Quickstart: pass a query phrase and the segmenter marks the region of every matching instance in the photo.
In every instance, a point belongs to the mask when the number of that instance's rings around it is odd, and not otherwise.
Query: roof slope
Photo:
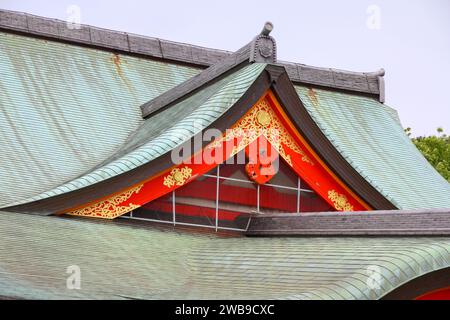
[[[52,189],[85,173],[112,155],[143,122],[139,105],[161,94],[198,73],[198,69],[180,66],[133,57],[117,55],[103,51],[0,32],[0,104],[2,111],[0,115],[0,182],[0,207]]]
[[[127,141],[108,159],[94,169],[90,169],[82,176],[32,197],[10,204],[12,206],[40,200],[70,192],[86,187],[122,174],[145,164],[167,153],[181,145],[221,116],[241,97],[264,69],[266,65],[255,63],[233,73],[173,106],[153,116],[140,125]],[[133,107],[140,112],[139,103]],[[123,122],[117,125],[126,127],[127,123]]]
[[[389,200],[400,209],[417,209],[450,208],[450,184],[430,165],[405,134],[395,110],[370,98],[338,92],[312,88],[304,86],[296,86],[297,93],[310,114],[322,131],[344,157],[366,180]]]
[[[6,213],[0,213],[0,296],[33,299],[122,299],[126,298],[143,299],[378,299],[401,285],[421,275],[450,266],[450,240],[446,238],[332,238],[269,238],[222,238],[217,236],[194,234],[115,222],[110,223]],[[81,290],[66,290],[67,267],[78,265],[81,270]],[[380,270],[380,289],[371,290],[368,285],[369,276],[368,267]]]
[[[104,49],[118,51],[128,54],[136,54],[150,58],[154,58],[181,63],[186,63],[200,67],[208,67],[219,62],[233,53],[230,52],[169,41],[155,38],[99,28],[87,25],[80,25],[79,29],[67,29],[67,22],[60,20],[41,17],[29,14],[0,9],[0,29],[9,30],[35,36],[45,37],[54,40],[86,45]],[[287,70],[292,81],[302,83],[314,84],[370,94],[378,97],[380,101],[384,101],[384,70],[373,72],[352,72],[327,68],[319,68],[298,63],[280,62]]]

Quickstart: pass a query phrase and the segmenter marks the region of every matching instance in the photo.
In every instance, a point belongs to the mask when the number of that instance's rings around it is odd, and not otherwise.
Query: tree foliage
[[[425,157],[434,167],[446,180],[450,182],[450,136],[447,135],[442,128],[437,128],[437,135],[435,135],[424,137],[420,137],[412,138],[412,141]],[[411,136],[411,129],[409,128],[405,130],[408,135]]]

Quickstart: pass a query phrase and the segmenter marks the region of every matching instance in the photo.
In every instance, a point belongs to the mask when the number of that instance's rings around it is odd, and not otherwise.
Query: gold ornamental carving
[[[293,166],[290,155],[288,155],[283,146],[287,147],[297,154],[301,155],[303,161],[311,165],[315,164],[298,145],[292,136],[288,133],[275,113],[269,105],[267,101],[263,100],[250,110],[248,114],[237,123],[232,129],[228,130],[223,137],[215,141],[207,147],[210,149],[217,148],[221,146],[223,142],[227,142],[240,137],[240,143],[234,147],[230,156],[233,156],[242,150],[261,136],[262,134],[278,152],[282,158],[286,160],[289,165]]]
[[[187,180],[192,176],[192,169],[188,167],[183,167],[185,168],[174,168],[170,173],[168,176],[164,177],[164,180],[163,185],[169,188],[170,188],[176,185],[176,186],[180,186],[184,185]]]
[[[257,122],[263,127],[267,127],[271,122],[272,120],[270,114],[264,110],[260,110],[256,115]]]
[[[330,190],[328,193],[328,197],[333,203],[336,210],[340,211],[349,212],[354,211],[354,207],[349,203],[347,198],[344,194],[340,194],[334,190]]]
[[[126,206],[121,206],[120,204],[125,202],[131,198],[133,194],[137,194],[142,189],[143,185],[138,186],[124,192],[102,201],[96,203],[87,207],[80,209],[67,213],[68,215],[90,217],[109,219],[113,219],[125,214],[131,211],[140,207],[140,205],[136,205],[131,203]]]

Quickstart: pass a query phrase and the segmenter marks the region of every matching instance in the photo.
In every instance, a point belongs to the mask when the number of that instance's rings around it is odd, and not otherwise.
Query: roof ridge
[[[66,22],[59,19],[49,18],[21,12],[0,9],[0,30],[19,32],[23,34],[33,35],[76,44],[86,45],[108,50],[120,51],[131,54],[136,54],[152,58],[162,59],[196,66],[202,68],[209,67],[233,54],[232,52],[162,39],[87,25],[82,24],[76,29],[69,29]],[[373,72],[357,72],[311,66],[299,63],[279,61],[284,66],[293,82],[329,87],[377,96],[381,102],[384,102],[384,69]]]
[[[277,59],[276,54],[276,40],[269,35],[273,28],[273,23],[267,22],[264,27],[263,31],[242,48],[207,68],[195,76],[146,103],[141,106],[142,113],[144,118],[148,117],[156,112],[160,111],[164,108],[173,104],[185,97],[191,95],[204,86],[219,80],[223,76],[232,71],[254,62],[259,63],[276,63]]]

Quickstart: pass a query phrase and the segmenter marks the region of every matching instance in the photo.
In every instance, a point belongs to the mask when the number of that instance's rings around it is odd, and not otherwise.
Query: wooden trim
[[[447,219],[450,213],[450,209],[432,210],[409,210],[373,211],[353,212],[345,214],[334,212],[321,212],[293,214],[280,213],[268,214],[253,217],[248,229],[247,235],[254,236],[293,236],[297,237],[306,236],[351,237],[361,236],[394,237],[404,236],[419,237],[446,237],[450,236],[450,219]]]

